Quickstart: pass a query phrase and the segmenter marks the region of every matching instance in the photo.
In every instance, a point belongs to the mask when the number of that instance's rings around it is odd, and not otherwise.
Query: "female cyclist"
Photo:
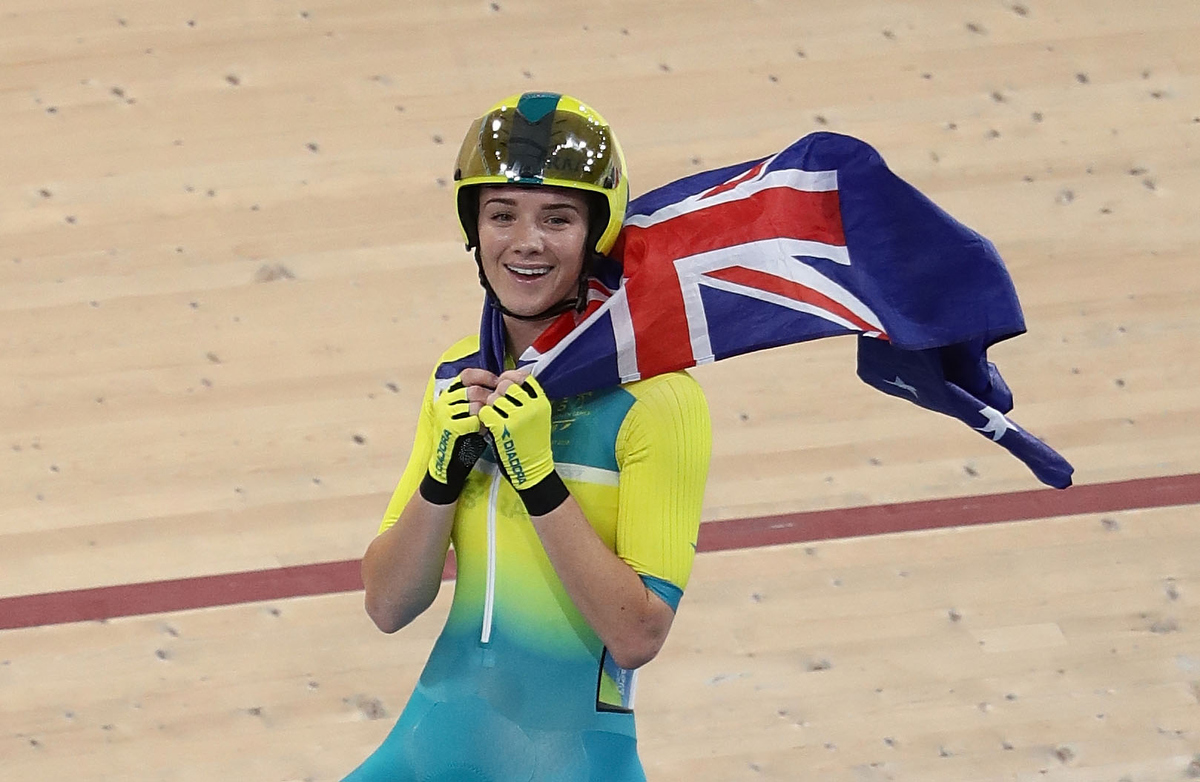
[[[498,374],[485,370],[478,335],[464,338],[445,351],[428,382],[411,456],[362,564],[367,613],[381,630],[391,634],[408,624],[434,602],[450,545],[456,553],[457,574],[450,614],[405,710],[386,740],[347,780],[351,782],[628,782],[645,779],[636,746],[633,708],[636,670],[656,656],[666,638],[692,567],[710,451],[710,421],[703,393],[689,374],[678,372],[570,398],[549,401],[535,378],[512,367],[563,313],[583,313],[591,279],[616,241],[629,197],[623,154],[606,121],[578,100],[554,93],[528,93],[501,101],[471,125],[459,153],[455,174],[458,213],[468,249],[473,249],[486,295],[503,317],[506,365]]]

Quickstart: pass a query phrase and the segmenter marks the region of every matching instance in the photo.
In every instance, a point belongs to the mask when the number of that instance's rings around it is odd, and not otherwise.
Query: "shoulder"
[[[479,338],[478,334],[473,334],[462,338],[453,344],[442,353],[438,361],[439,364],[457,362],[479,354]]]
[[[677,371],[626,384],[620,388],[631,397],[632,401],[622,428],[622,434],[629,444],[657,442],[706,441],[711,435],[711,421],[707,401],[700,384],[685,371]]]
[[[426,408],[454,378],[465,368],[478,366],[479,346],[479,339],[476,335],[462,338],[443,352],[430,373],[425,390],[424,401]]]
[[[711,450],[712,425],[708,404],[700,384],[686,372],[678,371],[623,385],[621,389],[632,401],[620,429],[616,444],[617,463],[622,470],[635,465],[650,465],[657,480],[675,482],[682,475],[703,476],[706,472]]]
[[[479,336],[477,334],[464,337],[456,342],[443,352],[439,358],[434,370],[434,378],[439,380],[455,377],[464,369],[480,366],[480,360]]]
[[[699,406],[707,409],[707,403],[701,385],[688,373],[682,370],[654,376],[647,379],[624,384],[620,387],[628,393],[644,408],[656,409]]]

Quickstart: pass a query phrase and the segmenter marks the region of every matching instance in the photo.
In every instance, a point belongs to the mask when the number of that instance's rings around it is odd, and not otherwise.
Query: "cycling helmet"
[[[460,224],[468,250],[477,247],[478,198],[475,187],[484,184],[541,185],[570,188],[595,194],[589,228],[589,250],[605,255],[613,246],[622,226],[629,196],[624,157],[620,147],[608,124],[598,113],[575,98],[550,92],[530,92],[505,98],[473,122],[461,146],[454,172],[455,193]]]

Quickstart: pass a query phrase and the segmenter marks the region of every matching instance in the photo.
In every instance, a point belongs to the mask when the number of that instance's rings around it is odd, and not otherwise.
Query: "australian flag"
[[[609,266],[595,270],[586,311],[561,315],[518,362],[531,368],[551,397],[569,396],[763,349],[830,336],[858,334],[858,377],[878,390],[963,421],[1025,462],[1042,482],[1061,489],[1070,485],[1073,468],[1058,453],[1011,421],[1012,394],[985,352],[993,344],[1026,331],[1013,283],[992,243],[956,220],[888,169],[879,153],[861,140],[823,131],[806,136],[772,157],[693,175],[647,193],[631,202]],[[500,314],[486,302],[480,339],[484,363],[495,371],[503,365],[503,324]]]

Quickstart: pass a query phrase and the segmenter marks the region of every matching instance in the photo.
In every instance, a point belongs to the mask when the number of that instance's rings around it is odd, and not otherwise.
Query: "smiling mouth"
[[[505,268],[512,273],[518,276],[525,278],[534,279],[546,275],[551,271],[551,267],[531,267],[531,268],[511,266],[506,264]]]

